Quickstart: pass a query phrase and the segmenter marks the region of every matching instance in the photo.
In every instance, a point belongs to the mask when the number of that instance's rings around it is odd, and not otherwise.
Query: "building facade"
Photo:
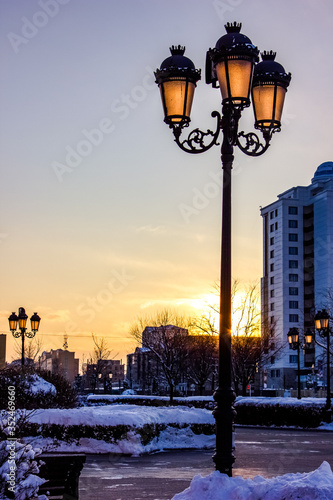
[[[265,366],[264,384],[269,388],[296,389],[297,352],[289,349],[287,334],[290,328],[295,327],[299,329],[301,342],[305,331],[309,328],[314,332],[314,316],[317,310],[332,308],[333,288],[333,162],[325,162],[318,167],[309,186],[299,186],[291,188],[278,196],[278,200],[261,209],[261,215],[263,219],[263,276],[261,281],[262,335],[271,349],[270,363]],[[325,385],[327,369],[323,350],[314,344],[309,351],[300,350],[301,384],[303,388],[309,383],[316,373],[316,384]]]
[[[4,368],[6,363],[6,335],[4,334],[0,334],[0,369]]]
[[[75,359],[75,352],[70,351],[61,349],[53,350],[49,352],[43,352],[41,356],[39,357],[38,366],[41,369],[49,372],[53,374],[61,375],[72,383],[74,382],[75,378],[79,372],[79,359]]]
[[[123,387],[123,383],[125,376],[125,366],[122,362],[122,360],[104,360],[100,359],[97,363],[84,363],[83,370],[85,373],[85,388],[95,391],[100,391],[101,390],[106,393],[111,393],[112,389],[120,389]]]

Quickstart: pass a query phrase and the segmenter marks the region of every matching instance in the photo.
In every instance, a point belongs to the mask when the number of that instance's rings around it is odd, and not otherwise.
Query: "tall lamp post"
[[[297,350],[297,369],[298,389],[297,398],[301,400],[301,395],[300,372],[300,347],[301,345],[298,328],[293,327],[289,329],[288,335],[289,347],[290,349]],[[312,348],[312,332],[308,329],[304,335],[304,343],[301,347],[305,350]]]
[[[160,89],[164,113],[164,120],[172,130],[177,144],[183,151],[193,154],[202,153],[219,144],[218,140],[221,130],[223,135],[221,155],[223,173],[222,234],[220,288],[219,364],[218,388],[214,394],[214,398],[217,404],[214,413],[216,424],[216,450],[213,458],[217,470],[232,476],[232,466],[234,461],[233,422],[235,411],[233,407],[235,395],[231,385],[231,173],[233,161],[233,149],[235,145],[244,153],[251,156],[259,156],[268,149],[273,132],[280,131],[284,99],[291,77],[280,64],[274,61],[275,53],[271,51],[262,53],[262,62],[258,62],[259,51],[247,36],[240,33],[241,25],[236,23],[225,25],[227,33],[218,40],[214,49],[209,49],[206,58],[206,83],[211,84],[214,89],[220,87],[222,98],[222,115],[216,110],[210,114],[217,120],[215,132],[195,129],[183,141],[181,137],[183,129],[189,125],[191,108],[196,85],[200,77],[200,70],[196,69],[192,61],[184,56],[185,48],[179,45],[170,47],[171,56],[164,60],[155,73],[156,81]],[[251,92],[254,107],[255,127],[263,133],[264,145],[255,133],[238,132],[238,125],[242,110],[250,105],[250,96]]]
[[[22,341],[21,360],[21,364],[23,368],[24,364],[24,343],[25,337],[30,338],[34,337],[38,330],[41,319],[36,312],[32,315],[30,319],[31,323],[31,332],[27,331],[26,325],[28,317],[23,307],[20,307],[18,313],[18,317],[14,311],[8,319],[9,321],[9,326],[13,336],[17,338],[21,337]],[[17,326],[18,325],[19,329],[17,332]]]
[[[317,331],[322,338],[326,338],[327,344],[327,393],[325,409],[326,413],[326,422],[332,422],[331,394],[330,367],[330,335],[332,334],[332,330],[330,329],[329,324],[330,316],[326,310],[321,310],[323,311],[318,311],[314,318],[315,322],[315,327]]]

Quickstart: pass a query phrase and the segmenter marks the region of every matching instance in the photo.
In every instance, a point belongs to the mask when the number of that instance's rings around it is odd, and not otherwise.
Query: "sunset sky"
[[[262,270],[262,225],[259,208],[275,200],[278,194],[295,185],[308,185],[318,164],[332,160],[333,3],[329,0],[167,0],[0,0],[1,57],[2,67],[0,85],[1,114],[0,250],[1,256],[0,333],[7,333],[7,360],[12,361],[13,339],[8,329],[8,315],[22,305],[29,316],[37,310],[42,319],[39,334],[43,340],[43,350],[62,348],[64,332],[68,335],[69,349],[75,351],[80,359],[87,358],[92,350],[91,332],[106,337],[115,354],[122,359],[136,347],[128,332],[134,319],[166,307],[193,314],[212,300],[211,291],[219,275],[221,203],[220,194],[220,151],[215,147],[203,155],[189,155],[181,151],[173,141],[172,133],[164,123],[159,92],[152,73],[168,55],[170,45],[186,45],[186,54],[203,73],[206,53],[225,32],[224,24],[229,21],[242,22],[242,30],[260,50],[275,50],[276,58],[293,77],[285,103],[282,132],[275,135],[267,154],[253,160],[236,150],[233,177],[233,276],[243,283],[260,279]],[[215,123],[210,114],[215,109],[220,110],[220,91],[206,85],[203,78],[198,84],[194,98],[191,128],[213,128]],[[240,126],[245,132],[253,129],[253,112],[250,108],[244,111]]]

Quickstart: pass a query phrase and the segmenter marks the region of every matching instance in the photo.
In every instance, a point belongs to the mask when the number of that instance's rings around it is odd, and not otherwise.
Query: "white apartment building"
[[[299,328],[300,340],[303,341],[303,334],[309,328],[314,332],[314,314],[320,309],[328,309],[333,306],[328,299],[328,291],[333,298],[333,162],[325,162],[318,167],[309,186],[299,186],[291,188],[278,196],[278,200],[261,209],[261,215],[263,219],[263,276],[261,284],[262,304],[262,331],[266,337],[271,339],[269,363],[265,367],[264,384],[269,388],[283,388],[288,389],[297,387],[297,352],[289,349],[287,333],[291,327]],[[317,345],[310,351],[305,353],[300,349],[301,384],[304,388],[309,375],[316,372],[319,385],[325,385],[326,373],[325,355]],[[282,344],[280,351],[276,352]]]

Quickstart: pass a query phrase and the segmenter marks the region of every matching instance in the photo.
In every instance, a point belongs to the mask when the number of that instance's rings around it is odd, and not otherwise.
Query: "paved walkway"
[[[215,469],[212,459],[213,450],[183,450],[159,453],[137,457],[128,457],[116,455],[87,455],[87,460],[80,477],[80,500],[170,500],[172,496],[188,487],[193,476],[197,474],[208,475]],[[324,460],[328,461],[333,469],[333,438],[332,433],[328,432],[281,430],[267,430],[251,428],[237,428],[236,435],[236,460],[234,470],[234,476],[253,477],[259,474],[265,477],[271,477],[289,472],[308,472],[319,467]]]

